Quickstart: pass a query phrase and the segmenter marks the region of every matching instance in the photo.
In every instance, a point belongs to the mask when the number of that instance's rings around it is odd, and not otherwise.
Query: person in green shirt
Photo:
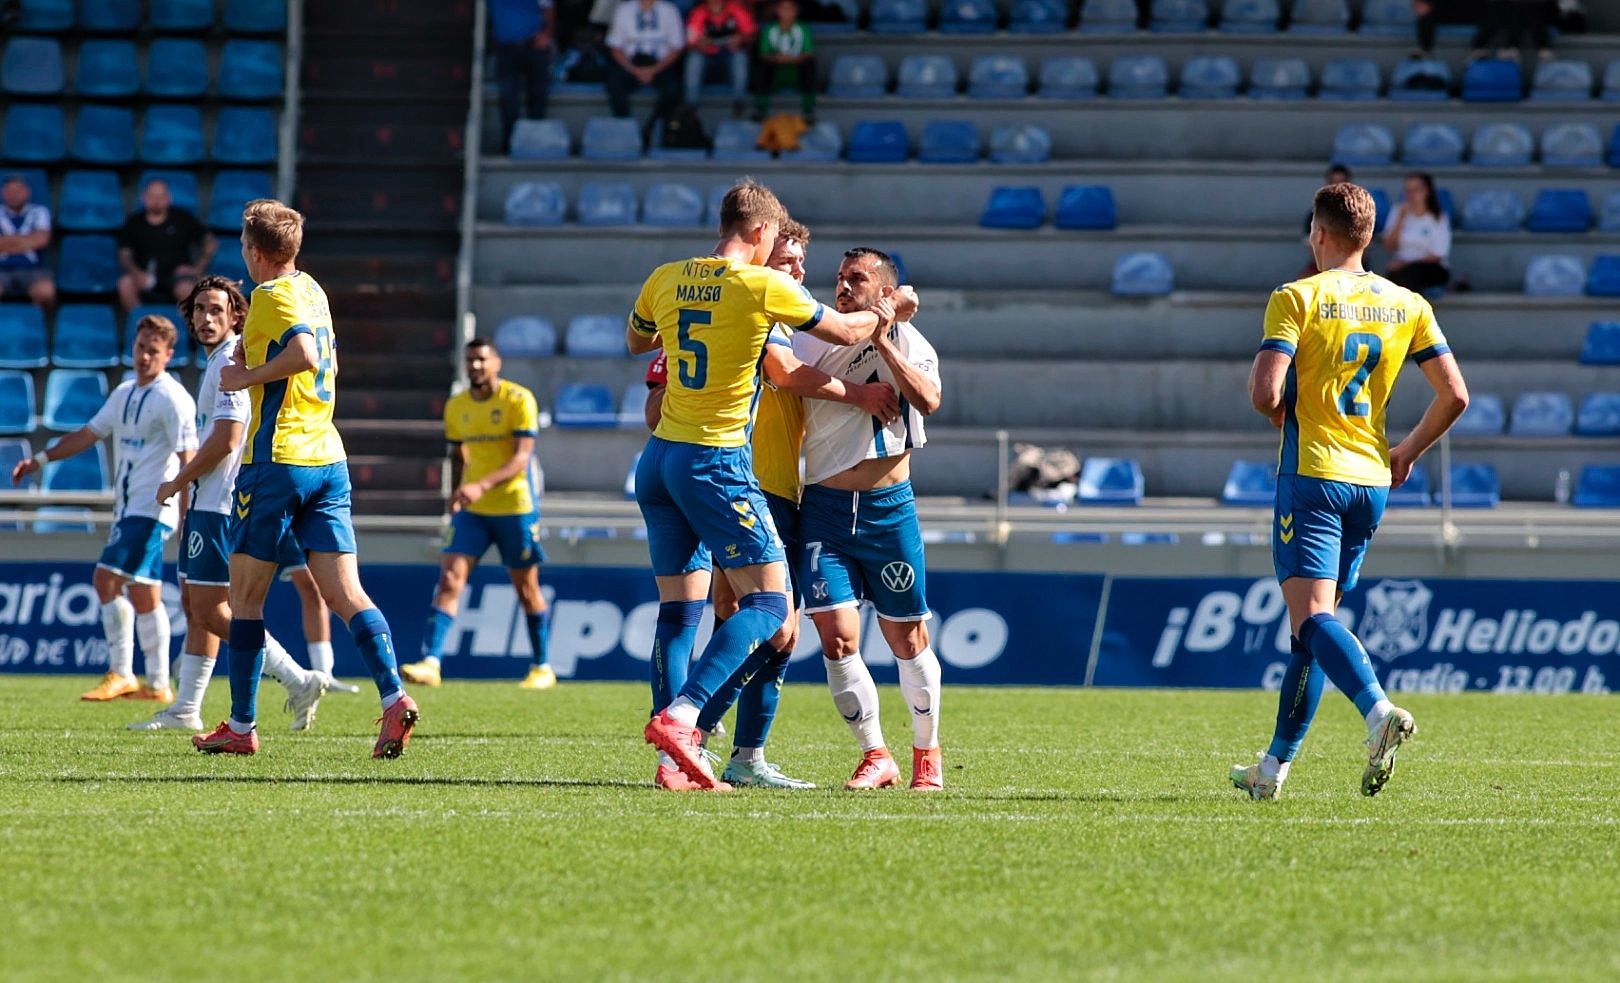
[[[798,21],[799,7],[797,0],[779,0],[776,6],[776,20],[763,27],[759,35],[758,57],[755,63],[754,93],[756,101],[755,120],[763,119],[768,112],[773,92],[795,87],[800,94],[802,114],[813,124],[815,103],[815,60],[813,35],[807,25]]]

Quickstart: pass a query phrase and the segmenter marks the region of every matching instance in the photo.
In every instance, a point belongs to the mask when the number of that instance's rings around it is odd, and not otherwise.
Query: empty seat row
[[[71,303],[61,305],[55,312],[54,328],[48,334],[43,312],[29,303],[0,303],[0,368],[17,369],[40,368],[48,364],[66,368],[103,368],[132,363],[125,339],[132,338],[136,326],[142,318],[152,314],[167,317],[179,328],[183,326],[182,315],[171,305],[139,305],[121,319],[115,307],[103,304]],[[189,360],[189,332],[182,329],[179,333],[171,366],[184,366]]]
[[[0,434],[18,434],[30,432],[39,422],[52,431],[71,432],[85,425],[101,407],[110,392],[104,372],[93,370],[55,369],[47,376],[43,415],[36,418],[33,379],[29,372],[14,370],[0,370]]]
[[[90,32],[128,33],[143,26],[162,31],[204,31],[218,25],[230,32],[244,34],[269,34],[285,32],[287,24],[286,0],[226,0],[222,17],[214,0],[147,0],[144,19],[142,0],[19,0],[17,30],[34,33],[64,32],[75,29]]]
[[[1212,27],[1234,34],[1274,33],[1284,26],[1300,33],[1343,33],[1352,21],[1347,0],[1162,0],[1151,0],[1146,27],[1151,31],[1165,33],[1202,32]],[[1122,34],[1137,31],[1140,13],[1137,0],[1084,0],[1079,9],[1078,29],[1083,33]],[[937,24],[940,33],[990,33],[997,30],[1002,18],[995,0],[947,0],[940,8]],[[869,29],[875,33],[919,33],[927,30],[930,22],[928,0],[875,0],[870,9]],[[1049,33],[1065,30],[1068,18],[1064,0],[1012,0],[1006,20],[1007,30],[1018,33]],[[1361,30],[1373,34],[1412,33],[1414,22],[1411,6],[1400,0],[1368,0],[1362,5]]]
[[[1241,460],[1232,465],[1222,491],[1221,500],[1225,505],[1252,507],[1269,507],[1274,504],[1277,488],[1277,472],[1275,463]],[[1493,507],[1500,502],[1500,482],[1494,466],[1481,463],[1453,463],[1450,474],[1451,504],[1456,507]],[[1392,507],[1422,507],[1440,504],[1441,492],[1433,488],[1427,468],[1420,466],[1412,470],[1408,479],[1400,488],[1390,489],[1387,504]]]
[[[65,492],[102,492],[110,490],[105,445],[99,444],[73,457],[47,464],[39,482],[32,475],[21,485],[24,491]],[[16,464],[32,456],[32,447],[25,438],[0,438],[0,472],[9,475]],[[64,508],[47,506],[35,510],[41,518],[34,523],[35,531],[43,533],[69,531],[68,527],[50,518],[66,514],[89,515],[89,508]],[[91,531],[89,523],[73,523],[70,531]],[[3,380],[0,380],[0,399],[4,398]],[[14,525],[9,528],[0,527],[6,531],[18,531]]]
[[[1602,392],[1586,394],[1578,405],[1566,394],[1558,392],[1525,392],[1514,400],[1510,416],[1501,397],[1485,392],[1472,396],[1469,407],[1452,431],[1461,436],[1496,436],[1504,434],[1517,437],[1563,437],[1572,434],[1590,437],[1620,437],[1620,393]]]
[[[1445,123],[1419,123],[1407,129],[1398,159],[1405,165],[1420,167],[1456,166],[1466,161],[1475,166],[1506,167],[1530,166],[1538,157],[1541,164],[1552,167],[1601,167],[1606,158],[1604,139],[1596,127],[1585,123],[1554,123],[1543,130],[1539,144],[1528,128],[1518,123],[1500,122],[1480,125],[1466,142],[1459,128]],[[1352,124],[1339,128],[1333,143],[1333,161],[1352,166],[1390,166],[1397,161],[1397,141],[1392,129],[1380,124]],[[1620,127],[1617,127],[1608,154],[1611,164],[1620,158]]]
[[[584,314],[571,317],[562,340],[564,345],[561,353],[575,357],[623,357],[627,355],[624,317],[601,314]],[[520,315],[505,319],[497,328],[494,340],[503,357],[551,357],[559,354],[559,334],[549,319],[535,315]]]
[[[109,294],[115,291],[121,271],[117,259],[117,244],[114,236],[98,234],[69,234],[61,237],[57,244],[54,266],[56,285],[59,293],[95,295]],[[216,252],[208,271],[250,284],[240,250],[226,247]]]
[[[276,117],[270,109],[236,106],[221,107],[216,117],[211,147],[205,139],[202,114],[198,107],[185,105],[157,105],[146,109],[138,140],[135,111],[126,107],[87,104],[78,109],[71,146],[61,106],[13,103],[6,111],[0,153],[13,162],[52,163],[67,159],[88,163],[117,166],[139,162],[175,166],[198,164],[206,157],[217,163],[236,165],[268,165],[277,159]]]
[[[1110,230],[1118,225],[1117,209],[1111,189],[1105,186],[1072,186],[1063,187],[1052,219],[1057,228],[1069,230]],[[1043,194],[1037,186],[1001,186],[992,189],[979,223],[986,228],[1019,229],[1034,229],[1044,224],[1048,213]]]
[[[146,171],[131,187],[137,196],[152,179],[161,179],[169,185],[173,202],[176,206],[198,214],[215,230],[233,232],[241,230],[243,205],[254,199],[272,197],[271,175],[264,171],[221,170],[214,174],[209,204],[205,214],[200,206],[196,174],[184,171]],[[115,171],[75,170],[64,174],[53,214],[53,227],[67,231],[112,231],[120,228],[128,215],[124,183]],[[49,205],[51,198],[42,171],[27,174],[35,202]]]
[[[78,49],[76,78],[67,86],[61,44],[53,38],[17,37],[7,42],[0,58],[0,92],[24,96],[51,96],[67,90],[92,99],[125,99],[141,94],[163,98],[195,98],[205,95],[213,84],[208,53],[202,40],[164,37],[152,41],[146,52],[144,77],[135,43],[127,40],[97,39],[85,41]],[[283,56],[280,44],[270,41],[230,40],[221,48],[217,93],[226,99],[259,100],[280,98],[283,92]]]
[[[1523,289],[1528,296],[1549,297],[1575,297],[1584,295],[1604,297],[1620,297],[1620,256],[1596,256],[1589,269],[1579,256],[1562,254],[1535,256],[1527,265]]]
[[[1472,193],[1466,200],[1461,217],[1461,227],[1478,232],[1513,232],[1522,228],[1534,232],[1556,233],[1585,232],[1592,228],[1594,217],[1590,200],[1583,189],[1539,189],[1528,210],[1522,197],[1513,191],[1494,189]],[[1599,232],[1620,233],[1620,192],[1609,192],[1603,199],[1595,221]]]

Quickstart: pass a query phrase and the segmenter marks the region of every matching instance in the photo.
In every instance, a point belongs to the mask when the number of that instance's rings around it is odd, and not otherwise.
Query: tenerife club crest
[[[1366,591],[1365,606],[1358,633],[1366,650],[1387,662],[1418,651],[1427,640],[1429,624],[1428,614],[1432,593],[1420,580],[1383,580]]]

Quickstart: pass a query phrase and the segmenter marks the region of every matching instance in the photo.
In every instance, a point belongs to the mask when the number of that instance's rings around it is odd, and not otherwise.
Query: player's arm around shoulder
[[[909,332],[911,346],[915,349],[909,353],[898,345],[895,331],[878,332],[873,339],[875,349],[893,374],[902,397],[923,416],[932,416],[942,405],[942,384],[939,376],[937,356],[932,347],[914,327],[907,324],[896,329]]]
[[[863,384],[842,380],[800,360],[794,353],[791,345],[774,340],[767,344],[763,362],[765,378],[774,387],[802,398],[815,399],[855,406],[887,423],[897,418],[899,411],[898,399],[893,389],[885,383]]]

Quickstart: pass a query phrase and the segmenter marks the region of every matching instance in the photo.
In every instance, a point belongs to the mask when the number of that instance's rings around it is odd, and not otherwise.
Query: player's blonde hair
[[[275,199],[257,199],[248,202],[243,208],[243,236],[247,243],[263,254],[265,258],[277,263],[289,263],[301,252],[304,218],[300,212]]]
[[[802,246],[808,246],[811,236],[809,229],[803,224],[791,218],[785,218],[780,226],[778,237],[791,240]]]
[[[1340,184],[1324,186],[1316,192],[1313,203],[1313,216],[1316,224],[1329,235],[1357,249],[1364,249],[1371,243],[1375,229],[1377,212],[1376,205],[1369,192],[1355,183],[1345,182]]]
[[[773,222],[780,226],[787,220],[786,211],[771,189],[745,178],[727,192],[721,203],[720,214],[721,234],[727,235],[748,229],[761,224]]]
[[[136,327],[136,336],[147,334],[153,336],[172,351],[175,346],[178,336],[176,327],[169,318],[159,315],[146,315],[139,320]]]

